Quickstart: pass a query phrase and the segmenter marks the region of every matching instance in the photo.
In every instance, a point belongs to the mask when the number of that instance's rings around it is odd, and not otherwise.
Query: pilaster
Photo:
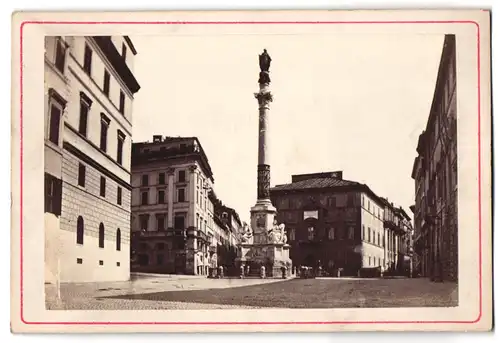
[[[173,228],[174,223],[173,222],[173,214],[174,192],[174,179],[175,169],[170,167],[167,171],[168,181],[168,189],[167,191],[168,195],[167,203],[168,201],[167,228]]]
[[[188,188],[186,196],[186,199],[189,203],[188,216],[187,227],[196,227],[196,185],[198,173],[198,168],[195,164],[189,167],[189,181]]]

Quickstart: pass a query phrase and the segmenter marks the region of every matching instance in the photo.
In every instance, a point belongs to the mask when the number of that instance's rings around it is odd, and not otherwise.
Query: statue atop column
[[[268,84],[272,81],[270,81],[269,72],[270,65],[272,60],[266,49],[264,49],[263,53],[259,55],[259,64],[261,72],[260,71],[259,78],[259,84]]]

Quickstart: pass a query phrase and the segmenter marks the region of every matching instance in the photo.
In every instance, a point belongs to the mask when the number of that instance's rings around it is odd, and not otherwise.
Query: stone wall
[[[62,194],[61,229],[61,260],[64,264],[60,267],[62,281],[80,282],[85,281],[125,280],[129,279],[130,237],[130,191],[122,187],[122,206],[118,205],[116,200],[117,184],[112,180],[106,177],[106,197],[99,196],[101,174],[89,165],[86,166],[86,177],[85,188],[77,185],[79,160],[65,150],[63,160],[63,190]],[[84,242],[82,246],[76,242],[77,220],[80,215],[84,221]],[[104,248],[100,248],[98,243],[99,223],[103,223],[105,230],[105,239]],[[121,235],[121,250],[117,251],[116,236],[119,228]],[[77,259],[82,259],[81,264],[77,263]]]

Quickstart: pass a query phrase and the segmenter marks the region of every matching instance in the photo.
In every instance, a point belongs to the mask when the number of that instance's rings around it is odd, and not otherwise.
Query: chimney
[[[161,142],[162,140],[162,135],[154,135],[153,138],[153,142],[155,143],[157,142]]]

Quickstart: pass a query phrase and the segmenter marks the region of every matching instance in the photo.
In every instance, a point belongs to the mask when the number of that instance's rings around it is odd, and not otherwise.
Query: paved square
[[[162,277],[140,277],[127,282],[71,284],[62,284],[58,300],[56,286],[46,284],[46,301],[47,309],[56,310],[135,310],[172,309],[212,309],[235,308],[296,308],[417,307],[446,307],[458,305],[458,285],[451,283],[433,283],[425,279],[291,279],[287,280],[271,279],[210,279],[185,276]]]

